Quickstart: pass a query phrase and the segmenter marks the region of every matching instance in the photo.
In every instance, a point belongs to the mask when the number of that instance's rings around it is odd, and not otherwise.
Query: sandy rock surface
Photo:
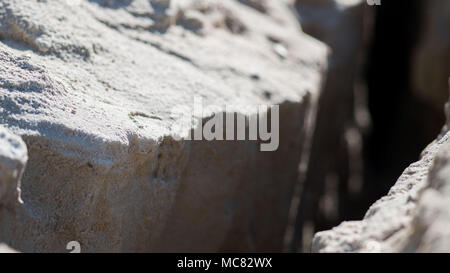
[[[5,216],[14,215],[22,208],[22,202],[20,198],[20,181],[28,159],[27,148],[25,144],[19,136],[13,134],[8,130],[1,126],[0,127],[0,223]],[[0,243],[0,253],[16,252],[5,244],[4,244]]]
[[[5,215],[0,222],[0,240],[21,251],[66,252],[66,243],[78,240],[82,252],[157,251],[278,251],[281,247],[292,193],[305,140],[327,64],[327,46],[303,33],[287,1],[202,1],[92,0],[70,1],[45,0],[39,1],[5,0],[0,2],[0,124],[22,137],[28,148],[29,161],[21,185],[23,207],[14,215]],[[280,104],[280,146],[276,152],[262,153],[258,141],[182,141],[177,136],[185,136],[201,122],[202,117],[194,114],[195,124],[180,133],[173,130],[180,118],[172,115],[172,108],[181,105],[193,106],[195,97],[201,97],[204,105],[236,105],[242,115],[256,114],[243,111],[245,105]]]
[[[0,208],[12,208],[19,201],[20,193],[18,190],[20,187],[20,182],[19,182],[28,159],[27,151],[27,147],[20,137],[11,133],[10,131],[0,126]]]

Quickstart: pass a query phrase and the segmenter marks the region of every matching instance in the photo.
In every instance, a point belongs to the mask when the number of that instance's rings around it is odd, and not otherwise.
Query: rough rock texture
[[[20,184],[19,182],[24,170],[28,158],[26,146],[20,137],[16,136],[6,129],[0,126],[0,208],[5,209],[13,209],[20,199]]]
[[[364,55],[365,45],[365,32],[366,20],[370,18],[366,10],[366,1],[360,0],[351,1],[345,0],[296,0],[295,5],[296,11],[303,30],[307,33],[329,45],[331,49],[329,70],[322,95],[319,101],[315,132],[305,176],[302,180],[304,187],[298,207],[297,225],[291,251],[303,246],[298,243],[303,235],[303,226],[311,223],[316,231],[333,226],[337,223],[353,209],[351,202],[361,189],[362,162],[361,147],[361,126],[365,126],[368,120],[365,108],[363,90],[357,88],[361,71],[361,59]],[[305,238],[304,245],[310,245],[310,239]]]
[[[321,43],[302,33],[287,1],[266,1],[263,7],[255,1],[84,0],[80,1],[40,1],[2,0],[0,7],[0,123],[22,136],[27,145],[30,159],[22,181],[23,208],[18,214],[5,216],[0,223],[0,240],[21,251],[64,252],[68,241],[80,241],[82,252],[155,251],[280,251],[298,166],[320,87],[327,60],[327,48]],[[176,140],[173,129],[180,118],[171,114],[171,108],[181,105],[193,106],[194,96],[202,97],[204,105],[237,105],[240,114],[251,116],[240,106],[263,104],[280,104],[280,148],[275,152],[261,153],[258,141],[196,141]],[[181,132],[185,137],[196,125]],[[195,115],[198,123],[202,117]]]
[[[1,126],[0,127],[0,222],[2,222],[7,215],[14,215],[21,209],[22,203],[20,199],[20,181],[28,158],[26,145],[21,138],[13,134]],[[16,252],[4,244],[0,244],[0,253],[11,252]]]
[[[448,78],[450,74],[450,2],[433,0],[424,2],[423,27],[421,33],[421,39],[414,52],[412,68],[414,90],[418,95],[436,108],[441,108],[443,103],[448,97],[447,87],[449,83]],[[427,188],[421,195],[416,213],[410,229],[410,233],[402,250],[408,252],[450,252],[450,235],[449,231],[450,217],[450,194],[449,190],[450,184],[449,166],[450,152],[450,145],[447,140],[436,156],[433,165],[429,171]],[[450,129],[450,111],[448,103],[446,107],[447,121],[446,130]]]
[[[418,96],[440,110],[448,97],[447,86],[447,80],[450,75],[450,2],[437,0],[423,1],[422,29],[420,33],[420,40],[414,51],[412,66],[412,77],[414,90]]]
[[[330,231],[320,232],[315,235],[312,247],[312,252],[450,252],[450,235],[448,231],[449,215],[449,189],[450,181],[448,173],[449,166],[450,134],[447,123],[442,133],[423,153],[419,161],[409,166],[391,189],[388,195],[382,198],[371,207],[362,221],[345,222]],[[447,118],[450,112],[447,106]]]

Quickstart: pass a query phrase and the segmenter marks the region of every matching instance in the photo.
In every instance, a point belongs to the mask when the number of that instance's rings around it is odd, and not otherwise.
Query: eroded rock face
[[[24,170],[28,158],[27,153],[27,149],[21,138],[13,134],[8,130],[0,126],[0,207],[3,209],[13,209],[17,202],[19,202],[20,196],[20,184],[19,182]]]
[[[312,119],[327,62],[327,48],[321,43],[302,33],[286,1],[268,1],[264,12],[250,1],[87,1],[34,1],[6,0],[0,2],[0,123],[22,136],[28,147],[30,160],[23,178],[22,189],[23,208],[18,214],[5,216],[0,223],[0,240],[22,251],[62,252],[70,241],[80,241],[82,252],[211,251],[278,251],[281,247],[293,188],[296,181],[297,169],[308,128],[307,121]],[[193,106],[195,96],[202,98],[204,106],[280,104],[280,146],[276,152],[261,153],[258,141],[196,141],[178,140],[173,130],[179,118],[171,113],[172,108],[181,105]],[[200,123],[203,117],[196,115],[196,124],[181,133],[184,137]],[[239,114],[249,116],[253,114],[240,110]]]
[[[408,252],[450,252],[450,235],[448,227],[450,220],[450,212],[449,208],[450,194],[449,190],[450,184],[449,175],[450,143],[446,143],[439,152],[435,158],[432,168],[430,170],[428,180],[429,185],[426,190],[422,193],[411,229],[409,238],[406,240],[406,244],[402,250]]]
[[[448,200],[450,180],[448,175],[450,143],[450,133],[447,125],[441,134],[423,153],[420,160],[408,167],[390,191],[388,195],[382,198],[371,207],[362,221],[346,222],[330,231],[316,233],[312,246],[312,252],[450,252],[450,247],[448,230],[449,212]]]
[[[21,138],[13,134],[8,130],[1,126],[0,127],[0,223],[9,215],[16,215],[17,211],[21,210],[22,204],[20,198],[20,181],[28,158],[26,145],[24,143]],[[11,252],[16,252],[5,244],[0,244],[0,253]]]

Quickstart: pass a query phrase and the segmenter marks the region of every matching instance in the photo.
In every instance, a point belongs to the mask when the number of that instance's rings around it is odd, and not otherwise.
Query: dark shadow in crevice
[[[375,201],[386,194],[406,167],[417,160],[421,152],[439,133],[445,121],[443,110],[439,112],[424,101],[414,95],[411,83],[411,70],[413,50],[418,41],[421,31],[423,12],[425,1],[421,0],[399,0],[395,1],[383,1],[381,6],[377,8],[374,40],[369,59],[366,75],[368,86],[368,93],[369,109],[372,119],[372,131],[365,140],[365,176],[364,191],[365,197],[360,207],[365,211]]]

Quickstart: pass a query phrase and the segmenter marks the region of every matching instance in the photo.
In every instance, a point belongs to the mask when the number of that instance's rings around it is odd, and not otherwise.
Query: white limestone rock
[[[0,127],[0,222],[2,222],[6,215],[14,215],[17,211],[21,209],[22,203],[20,199],[20,181],[26,164],[28,159],[27,152],[27,147],[20,137],[13,134],[8,130],[1,126]],[[0,253],[14,253],[16,251],[4,244],[0,242]]]
[[[14,209],[20,199],[20,179],[22,175],[28,158],[27,153],[27,148],[21,138],[13,134],[8,130],[1,126],[0,127],[0,209]]]
[[[270,1],[267,14],[236,1],[103,1],[85,0],[76,2],[51,0],[39,1],[3,0],[0,4],[0,123],[22,136],[28,147],[30,159],[22,183],[23,208],[20,213],[3,218],[0,222],[0,240],[21,251],[31,252],[66,252],[66,243],[78,240],[82,252],[215,251],[278,251],[281,247],[293,188],[308,126],[306,120],[311,120],[327,61],[327,49],[325,45],[302,33],[286,1]],[[257,141],[178,141],[172,127],[180,120],[170,112],[173,107],[181,105],[193,106],[195,96],[202,97],[204,105],[235,105],[280,104],[280,148],[274,153],[261,153]],[[287,50],[282,59],[273,47],[281,43]],[[181,134],[186,136],[193,126]],[[251,115],[242,110],[240,114]]]

